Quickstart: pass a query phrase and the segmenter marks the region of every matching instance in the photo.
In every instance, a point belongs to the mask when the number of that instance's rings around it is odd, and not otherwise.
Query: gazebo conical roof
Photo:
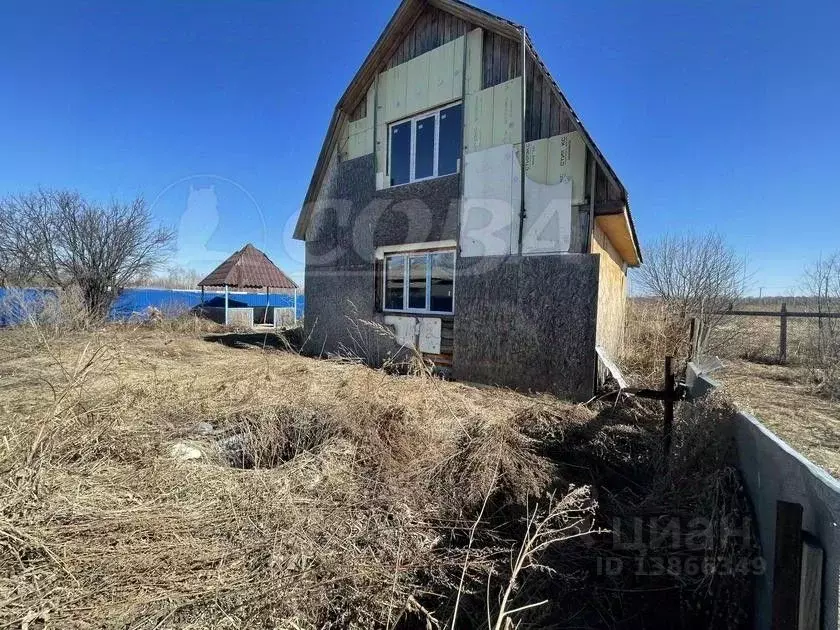
[[[242,249],[238,250],[197,284],[201,287],[218,287],[225,286],[239,288],[263,288],[298,289],[298,285],[272,262],[265,253],[248,243]]]

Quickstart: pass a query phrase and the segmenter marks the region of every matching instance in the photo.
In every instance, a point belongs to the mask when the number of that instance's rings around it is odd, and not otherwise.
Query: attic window
[[[462,104],[458,103],[436,110],[423,113],[408,119],[391,124],[389,130],[389,164],[390,184],[393,186],[456,173],[459,167],[462,127]]]

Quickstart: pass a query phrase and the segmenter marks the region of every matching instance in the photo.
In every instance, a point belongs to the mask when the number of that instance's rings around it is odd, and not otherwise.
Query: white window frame
[[[461,104],[462,127],[464,118],[463,102],[459,100],[449,103],[436,109],[428,110],[410,117],[401,119],[388,124],[388,146],[387,177],[391,187],[428,180],[439,177],[438,172],[439,167],[440,113],[444,110]],[[406,123],[411,122],[410,158],[409,181],[398,184],[390,184],[391,170],[391,161],[393,156],[392,145],[393,136],[392,131],[393,127]],[[416,143],[417,121],[434,116],[434,138],[433,175],[420,178],[415,177],[416,167]],[[460,173],[460,158],[456,164],[456,171],[452,173],[447,173],[443,176]]]
[[[382,291],[381,302],[383,312],[400,313],[414,313],[448,315],[454,315],[454,299],[456,276],[456,264],[457,256],[454,248],[444,248],[446,249],[397,251],[384,254],[382,269]],[[433,254],[451,253],[453,258],[452,275],[452,309],[448,311],[435,311],[431,310],[432,265],[430,260]],[[409,289],[410,261],[411,257],[419,257],[423,255],[426,259],[426,299],[424,308],[409,308]],[[401,256],[404,258],[403,271],[403,304],[401,309],[386,308],[388,259]]]

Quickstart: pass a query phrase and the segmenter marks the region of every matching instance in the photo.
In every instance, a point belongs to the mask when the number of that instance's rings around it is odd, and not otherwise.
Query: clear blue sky
[[[0,195],[38,187],[72,187],[97,198],[146,196],[161,220],[181,230],[181,261],[204,270],[249,239],[297,277],[302,277],[303,249],[288,236],[290,218],[299,208],[335,103],[397,5],[397,0],[279,2],[71,1],[7,0],[0,5]],[[669,231],[718,229],[748,258],[765,293],[789,291],[800,278],[803,265],[823,252],[840,249],[840,92],[840,1],[531,0],[522,3],[482,0],[477,5],[525,24],[547,65],[629,191],[642,243]]]

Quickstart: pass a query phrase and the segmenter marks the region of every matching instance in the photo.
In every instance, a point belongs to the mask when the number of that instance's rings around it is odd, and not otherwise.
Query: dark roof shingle
[[[266,287],[284,289],[295,289],[299,286],[285,274],[261,251],[249,243],[229,257],[207,276],[199,282],[198,286],[227,286],[239,288],[262,288]]]

